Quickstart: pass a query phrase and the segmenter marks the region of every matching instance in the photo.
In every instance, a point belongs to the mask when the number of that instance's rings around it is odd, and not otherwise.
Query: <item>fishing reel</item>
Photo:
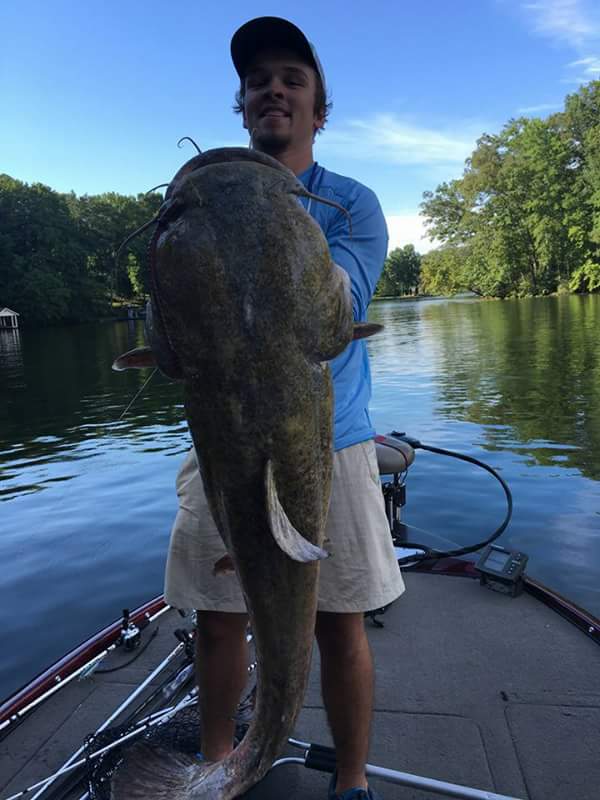
[[[194,630],[190,630],[183,628],[178,628],[173,632],[178,641],[184,645],[184,651],[187,659],[193,662],[194,656],[195,628]]]
[[[123,609],[123,614],[120,637],[117,641],[117,646],[124,646],[125,650],[131,651],[139,647],[141,640],[141,632],[138,626],[130,620],[130,614],[129,609]]]

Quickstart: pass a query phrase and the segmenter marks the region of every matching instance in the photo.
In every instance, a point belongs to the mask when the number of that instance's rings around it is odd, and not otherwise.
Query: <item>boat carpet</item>
[[[597,644],[527,593],[515,599],[483,588],[473,579],[406,572],[407,591],[384,615],[384,629],[367,624],[376,666],[375,709],[370,760],[374,764],[530,800],[597,800],[600,781],[600,653]],[[171,612],[172,620],[161,621],[161,634],[135,664],[135,673],[95,676],[64,690],[41,707],[3,742],[0,757],[0,797],[23,788],[55,769],[132,687],[172,646],[168,627],[181,627],[181,619]],[[285,765],[271,772],[264,781],[245,796],[251,800],[325,798],[329,776],[298,765]],[[295,734],[297,739],[331,745],[319,691],[319,657],[315,654],[310,684]],[[440,795],[372,779],[385,800],[432,800]],[[289,755],[299,756],[300,750],[289,748]]]

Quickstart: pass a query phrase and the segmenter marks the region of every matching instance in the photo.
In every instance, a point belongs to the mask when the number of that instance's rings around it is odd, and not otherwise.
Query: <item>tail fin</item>
[[[192,756],[167,750],[144,743],[137,743],[124,752],[124,759],[111,779],[111,800],[172,800],[191,796],[191,787],[204,769],[210,769]]]

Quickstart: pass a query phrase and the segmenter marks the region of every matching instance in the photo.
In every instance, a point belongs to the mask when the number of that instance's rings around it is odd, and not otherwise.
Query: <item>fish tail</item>
[[[183,800],[191,795],[193,783],[197,782],[202,772],[207,769],[198,759],[186,754],[170,751],[144,743],[137,743],[125,751],[123,761],[113,776],[111,782],[110,800],[173,800],[178,797]]]

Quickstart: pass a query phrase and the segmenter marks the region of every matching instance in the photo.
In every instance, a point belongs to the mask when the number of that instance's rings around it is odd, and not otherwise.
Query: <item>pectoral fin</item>
[[[375,334],[383,330],[384,326],[376,323],[356,322],[355,321],[354,326],[353,340],[365,338]]]
[[[308,562],[327,558],[329,554],[324,550],[305,539],[293,526],[279,500],[274,478],[272,461],[270,460],[266,464],[265,481],[266,495],[270,527],[272,534],[282,551],[295,561]]]
[[[145,346],[128,351],[117,358],[112,365],[112,369],[116,371],[123,371],[129,369],[134,369],[151,368],[157,366],[154,354],[151,348]]]

